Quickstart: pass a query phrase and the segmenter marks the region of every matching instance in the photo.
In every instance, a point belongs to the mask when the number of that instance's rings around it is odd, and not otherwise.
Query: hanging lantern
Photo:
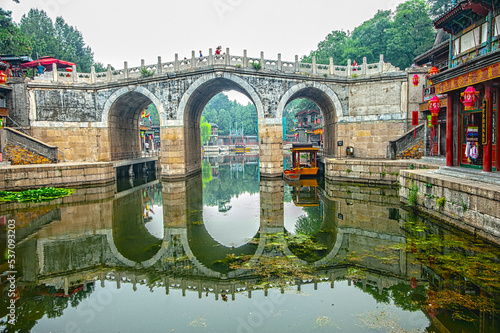
[[[419,82],[419,77],[416,73],[412,78],[412,82],[414,86],[414,87],[418,86]]]
[[[428,103],[428,109],[431,113],[431,115],[436,116],[437,116],[441,107],[441,103],[438,97],[437,96],[433,96],[431,100]]]
[[[461,94],[461,102],[463,103],[465,111],[472,110],[479,94],[472,86],[470,86],[466,88],[466,90],[462,93]]]
[[[433,66],[428,73],[429,76],[431,76],[435,75],[439,73],[439,69],[437,67]]]
[[[5,84],[7,77],[7,76],[4,72],[0,70],[0,84]]]

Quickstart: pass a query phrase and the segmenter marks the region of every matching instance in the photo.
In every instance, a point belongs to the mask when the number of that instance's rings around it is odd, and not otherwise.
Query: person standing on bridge
[[[36,68],[37,72],[37,75],[41,75],[45,73],[44,72],[46,71],[46,68],[44,66],[43,67],[39,61],[38,64]]]
[[[199,62],[201,62],[203,57],[201,49],[199,52]]]

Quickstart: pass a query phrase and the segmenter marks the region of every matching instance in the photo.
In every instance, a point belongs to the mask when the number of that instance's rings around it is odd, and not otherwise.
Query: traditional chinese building
[[[298,112],[295,116],[297,120],[296,127],[296,135],[299,142],[309,142],[318,143],[319,146],[323,141],[323,118],[318,110],[313,109],[311,110],[305,110]]]
[[[460,166],[481,169],[487,172],[498,170],[499,157],[496,151],[496,146],[499,139],[498,127],[499,123],[498,109],[500,92],[500,52],[499,48],[500,36],[500,0],[459,0],[451,9],[433,22],[436,29],[442,29],[451,35],[449,46],[448,61],[448,67],[432,77],[433,88],[436,95],[446,95],[446,166]]]

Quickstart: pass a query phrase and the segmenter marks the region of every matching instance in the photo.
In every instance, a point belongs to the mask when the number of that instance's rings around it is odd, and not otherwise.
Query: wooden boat
[[[292,156],[292,169],[286,170],[283,172],[285,178],[290,177],[289,174],[294,174],[298,173],[300,175],[296,179],[304,177],[316,177],[319,170],[317,160],[317,155],[319,148],[312,146],[312,143],[293,143],[291,148]]]
[[[297,169],[293,169],[291,170],[284,170],[283,175],[284,179],[292,181],[298,181],[300,178],[300,173]]]

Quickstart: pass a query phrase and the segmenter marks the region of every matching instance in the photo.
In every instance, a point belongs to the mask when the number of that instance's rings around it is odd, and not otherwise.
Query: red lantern
[[[412,82],[414,86],[414,87],[418,86],[419,82],[419,77],[416,73],[412,78]]]
[[[462,93],[461,94],[461,102],[462,102],[464,106],[464,110],[469,111],[467,110],[472,110],[479,94],[472,86],[470,86],[466,88],[466,90]]]
[[[437,116],[441,107],[441,103],[438,97],[437,96],[433,96],[431,100],[428,103],[428,109],[431,113],[431,115],[436,116]]]
[[[0,84],[5,84],[7,77],[7,76],[4,72],[0,70]]]
[[[434,66],[435,67],[432,67],[428,73],[429,76],[432,76],[438,74],[439,72],[438,68]]]

